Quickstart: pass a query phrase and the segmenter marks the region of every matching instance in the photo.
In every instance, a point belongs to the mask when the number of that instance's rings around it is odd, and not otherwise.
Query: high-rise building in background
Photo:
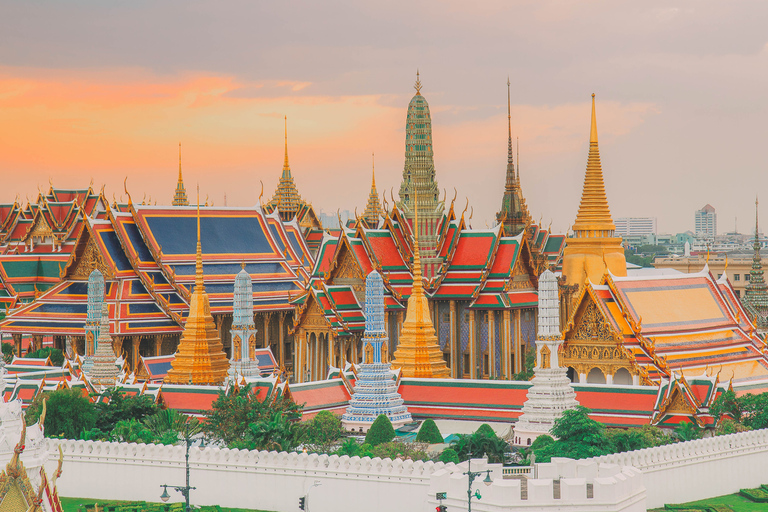
[[[695,216],[695,234],[698,236],[714,237],[717,233],[717,216],[714,208],[709,203],[701,209],[696,211]]]
[[[615,224],[616,228],[615,235],[623,238],[630,237],[642,237],[657,234],[657,219],[654,217],[627,217],[616,219]]]

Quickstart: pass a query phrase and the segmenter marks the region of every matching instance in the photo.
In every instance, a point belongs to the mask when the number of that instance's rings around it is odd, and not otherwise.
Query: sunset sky
[[[371,153],[375,151],[378,192],[398,187],[403,171],[405,118],[417,67],[432,114],[436,170],[440,188],[457,189],[462,210],[468,196],[476,229],[490,225],[502,199],[506,158],[506,80],[511,79],[513,137],[519,137],[522,187],[532,216],[563,232],[575,219],[587,157],[591,92],[596,92],[601,155],[612,216],[656,216],[662,233],[693,229],[693,211],[710,202],[718,212],[718,231],[753,230],[755,192],[765,195],[764,226],[768,224],[768,3],[762,1],[717,2],[702,0],[686,2],[546,1],[453,2],[135,1],[5,2],[0,7],[0,202],[33,199],[39,187],[85,188],[90,181],[121,198],[125,176],[134,202],[146,195],[161,204],[171,204],[178,170],[178,143],[182,142],[184,178],[190,193],[196,184],[216,205],[251,205],[257,202],[263,180],[265,200],[272,195],[281,172],[283,156],[283,115],[288,117],[290,165],[301,195],[320,211],[363,210],[371,183]]]

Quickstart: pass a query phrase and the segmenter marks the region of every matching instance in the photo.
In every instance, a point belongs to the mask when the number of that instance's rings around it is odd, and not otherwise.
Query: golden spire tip
[[[597,132],[596,119],[595,96],[592,92],[592,114],[591,121],[590,140],[590,144],[593,143],[597,144],[598,140]]]

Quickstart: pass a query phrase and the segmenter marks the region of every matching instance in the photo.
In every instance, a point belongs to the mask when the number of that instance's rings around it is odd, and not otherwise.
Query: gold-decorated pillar
[[[489,310],[487,315],[488,325],[488,340],[489,362],[488,375],[491,377],[499,377],[496,374],[496,347],[495,324],[495,310]]]
[[[284,331],[285,312],[280,312],[278,316],[278,344],[279,342],[278,350],[279,366],[283,367],[285,363]]]
[[[469,378],[473,379],[477,379],[477,363],[479,355],[479,351],[478,342],[476,334],[476,310],[469,310],[469,337],[470,373]]]
[[[509,309],[504,309],[502,315],[502,355],[503,359],[502,366],[502,375],[504,379],[512,379],[512,352],[510,335],[511,331],[511,313]]]
[[[450,331],[449,341],[450,345],[450,354],[451,362],[450,366],[452,378],[458,378],[458,370],[463,361],[461,357],[458,357],[457,340],[457,326],[456,303],[453,299],[449,303]]]

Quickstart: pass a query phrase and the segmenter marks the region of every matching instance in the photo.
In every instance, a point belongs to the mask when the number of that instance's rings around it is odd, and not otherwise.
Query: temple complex
[[[424,294],[421,269],[418,231],[416,231],[416,238],[414,244],[413,269],[413,283],[407,305],[407,310],[405,319],[400,330],[399,344],[394,354],[393,367],[399,368],[403,376],[425,378],[442,378],[449,377],[450,372],[442,355],[432,321],[427,298]],[[418,211],[415,216],[415,221],[418,226]],[[418,193],[415,200],[418,201]]]
[[[527,394],[527,399],[523,406],[522,413],[514,427],[514,444],[528,446],[539,436],[549,433],[555,422],[565,410],[574,408],[579,405],[567,374],[567,370],[560,363],[560,349],[562,342],[559,319],[560,312],[557,277],[549,270],[545,270],[539,278],[538,313],[538,332],[536,340],[537,358],[532,385]]]
[[[615,276],[626,276],[626,261],[621,237],[615,237],[615,226],[612,220],[606,196],[599,152],[595,107],[595,97],[593,93],[589,153],[580,206],[572,229],[572,233],[568,238],[563,257],[563,276],[567,285],[582,287],[587,279],[593,282],[599,282],[607,268]]]
[[[172,203],[173,206],[189,206],[189,204],[182,176],[181,148],[181,143],[179,143],[179,171],[177,185]]]
[[[757,328],[759,333],[765,336],[768,332],[768,285],[766,285],[761,259],[760,250],[758,219],[758,202],[756,197],[755,237],[753,247],[754,251],[752,265],[749,276],[749,282],[746,288],[743,300],[743,304],[750,317]]]
[[[208,295],[205,289],[203,270],[200,228],[199,199],[198,199],[197,222],[197,245],[194,288],[190,299],[189,314],[186,320],[183,333],[170,368],[164,381],[173,384],[219,385],[223,383],[227,375],[229,364],[213,319]]]
[[[411,421],[412,417],[403,404],[403,400],[397,391],[397,386],[386,351],[388,342],[385,324],[384,286],[380,274],[374,270],[366,276],[365,331],[363,338],[363,360],[358,370],[353,393],[349,401],[349,405],[342,417],[342,424],[345,429],[362,432],[366,432],[380,414],[385,414],[390,420],[394,428],[398,428]]]
[[[514,161],[513,152],[511,124],[511,108],[510,83],[508,78],[508,144],[506,177],[504,193],[502,200],[502,206],[500,210],[496,215],[497,222],[503,224],[505,235],[510,236],[516,236],[522,232],[531,222],[531,218],[527,208],[525,200],[522,193],[520,182],[519,170],[516,172]]]
[[[422,85],[417,71],[417,79],[414,87],[416,91],[408,106],[406,124],[405,159],[403,178],[400,186],[398,206],[414,231],[418,232],[420,243],[420,250],[424,260],[424,275],[428,279],[435,275],[442,260],[438,257],[438,228],[444,212],[444,201],[440,201],[433,157],[432,127],[429,106],[421,91]],[[421,221],[416,225],[415,219],[417,211]]]

